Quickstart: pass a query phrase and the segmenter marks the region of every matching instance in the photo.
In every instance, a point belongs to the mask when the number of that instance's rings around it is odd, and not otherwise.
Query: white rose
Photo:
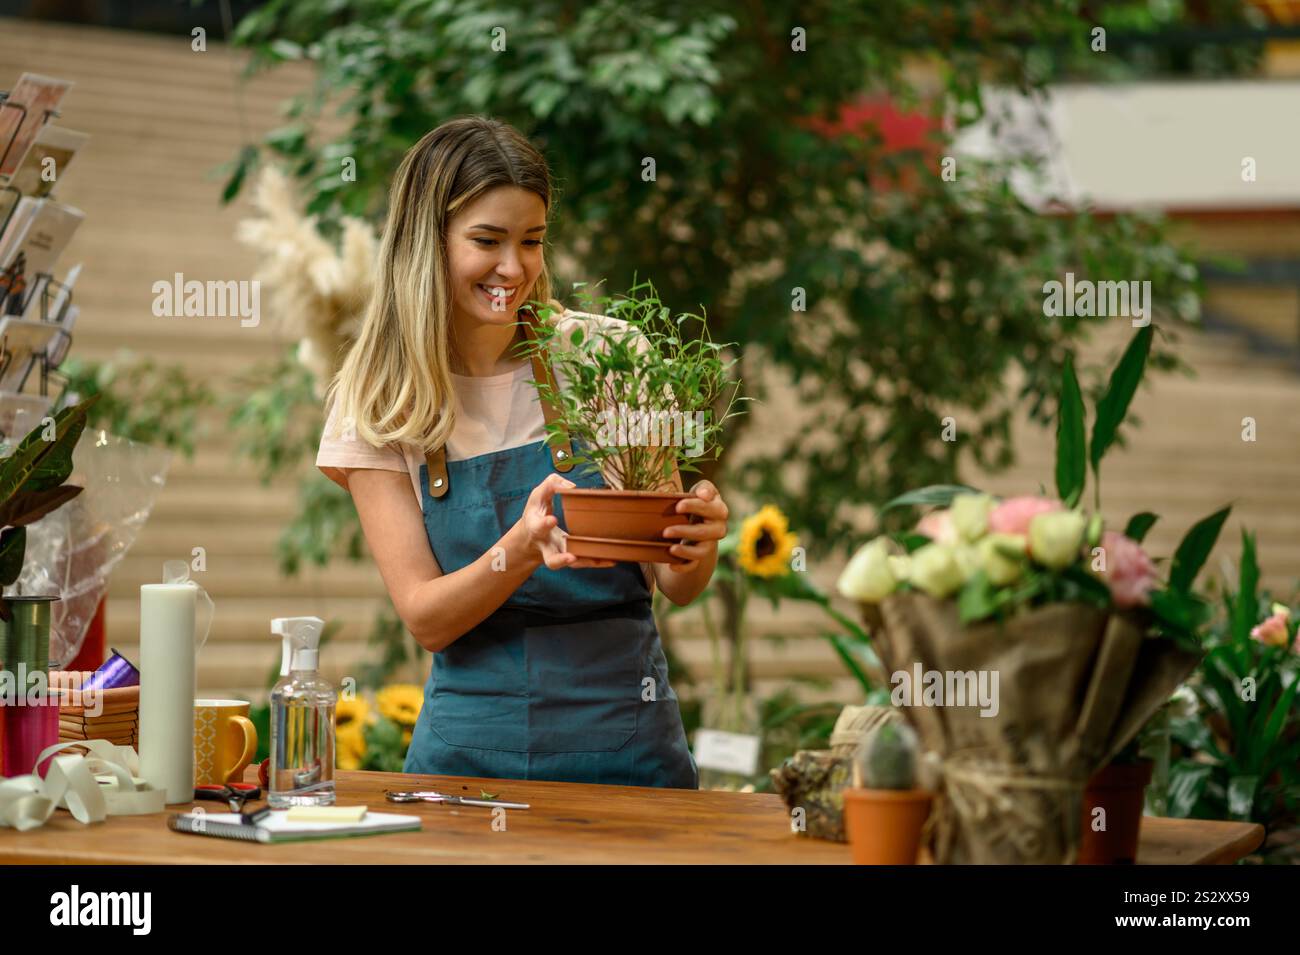
[[[953,549],[947,545],[932,543],[922,547],[912,554],[911,583],[937,599],[947,597],[961,587],[963,580],[962,572]]]
[[[1023,562],[1008,554],[1013,553],[1025,554],[1027,544],[1025,538],[1020,535],[994,533],[985,537],[976,545],[979,556],[980,567],[994,586],[1004,586],[1015,582],[1021,575],[1023,568]]]
[[[1078,511],[1058,511],[1038,514],[1032,518],[1029,528],[1029,550],[1035,561],[1049,568],[1059,570],[1071,565],[1078,559],[1087,523],[1085,515]]]
[[[972,543],[980,539],[987,532],[989,515],[996,505],[995,498],[986,494],[962,494],[954,498],[951,504],[951,519],[960,539]]]
[[[862,546],[852,557],[837,580],[837,590],[845,597],[867,603],[877,603],[895,590],[898,582],[891,569],[888,550],[889,542],[887,538],[879,537]]]
[[[959,568],[964,582],[974,575],[980,568],[978,553],[975,545],[960,543],[953,546],[952,550],[954,558]]]

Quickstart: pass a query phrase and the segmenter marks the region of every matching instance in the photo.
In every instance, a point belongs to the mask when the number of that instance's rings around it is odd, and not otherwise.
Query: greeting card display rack
[[[71,335],[65,323],[70,314],[73,289],[46,272],[38,272],[18,303],[16,313],[0,314],[0,419],[7,421],[17,405],[34,400],[48,404],[49,373],[61,364],[71,345]],[[8,108],[20,111],[21,117],[0,153],[1,169],[27,119],[28,111],[24,104],[11,101],[8,91],[0,91],[0,110]],[[10,181],[0,185],[0,193],[8,192],[14,195],[12,204],[0,223],[0,237],[4,234],[23,196],[20,190]],[[21,393],[34,367],[39,370],[39,396],[32,396]],[[22,319],[37,294],[40,295],[38,319]],[[45,109],[41,126],[60,115],[58,110]],[[9,439],[4,427],[0,427],[0,439]],[[56,314],[50,314],[54,302],[59,302]]]

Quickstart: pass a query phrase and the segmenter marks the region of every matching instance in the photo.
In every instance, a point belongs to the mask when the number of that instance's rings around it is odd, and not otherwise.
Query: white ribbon
[[[102,739],[88,739],[55,744],[42,751],[34,765],[39,766],[51,755],[73,747],[89,749],[89,756],[78,753],[54,756],[43,781],[36,773],[0,779],[0,826],[24,831],[43,826],[57,808],[67,809],[81,824],[101,822],[109,815],[136,815],[163,812],[166,793],[136,779],[139,766],[138,754],[132,746],[119,746]],[[104,785],[98,781],[96,775],[111,777]]]

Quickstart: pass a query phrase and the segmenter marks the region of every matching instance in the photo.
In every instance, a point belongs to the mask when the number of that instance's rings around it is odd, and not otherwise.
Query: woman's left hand
[[[673,545],[670,551],[675,557],[686,558],[687,563],[669,563],[668,568],[675,573],[688,573],[695,570],[701,560],[716,552],[717,542],[726,536],[729,510],[718,490],[710,481],[701,480],[692,487],[689,493],[693,496],[680,501],[676,507],[677,513],[698,516],[698,522],[671,526],[664,531],[664,536],[670,538],[681,538],[680,542]]]

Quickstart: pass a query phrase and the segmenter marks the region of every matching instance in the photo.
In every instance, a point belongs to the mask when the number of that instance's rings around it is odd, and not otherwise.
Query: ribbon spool
[[[79,823],[88,824],[102,821],[109,815],[137,815],[163,812],[165,793],[135,779],[139,769],[137,753],[133,748],[115,745],[104,740],[92,739],[57,744],[42,751],[37,762],[53,757],[44,779],[34,774],[0,779],[0,826],[25,831],[43,826],[58,808],[67,809]],[[89,750],[89,754],[56,754],[77,747]],[[96,774],[111,777],[109,782],[101,785]]]

